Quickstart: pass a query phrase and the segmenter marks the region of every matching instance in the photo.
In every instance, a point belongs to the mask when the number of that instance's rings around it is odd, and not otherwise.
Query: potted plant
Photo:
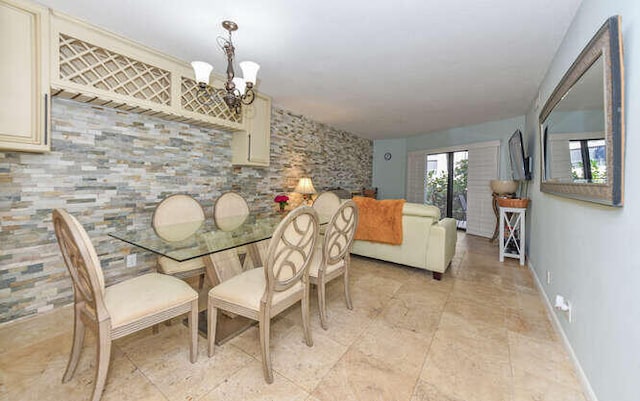
[[[285,207],[288,205],[289,197],[286,195],[277,195],[273,201],[279,204],[279,210],[280,212],[284,212],[285,211]]]

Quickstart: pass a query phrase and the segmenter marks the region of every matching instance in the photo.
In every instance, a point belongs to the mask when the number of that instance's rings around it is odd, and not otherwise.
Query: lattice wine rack
[[[242,122],[242,118],[241,114],[237,114],[227,107],[226,103],[222,102],[214,103],[210,105],[205,105],[199,102],[196,97],[198,89],[196,81],[188,78],[182,77],[181,84],[181,104],[183,109],[194,112],[207,115],[213,115],[226,120],[237,122]]]
[[[59,33],[59,64],[56,78],[63,82],[62,88],[68,97],[87,102],[106,104],[110,106],[147,114],[162,116],[168,119],[190,122],[201,125],[229,128],[225,122],[242,123],[242,116],[229,109],[224,102],[210,105],[202,105],[196,100],[197,86],[195,80],[180,76],[180,99],[172,99],[172,74],[178,75],[177,69],[170,70],[146,63],[66,34]],[[219,123],[207,119],[199,120],[197,115],[219,119]],[[106,92],[119,96],[109,96],[99,95]],[[64,82],[72,83],[74,87],[65,87]],[[153,104],[161,106],[155,108]]]
[[[60,33],[60,55],[59,64],[60,78],[78,84],[108,91],[164,105],[170,105],[171,91],[171,81],[170,72],[133,59]]]

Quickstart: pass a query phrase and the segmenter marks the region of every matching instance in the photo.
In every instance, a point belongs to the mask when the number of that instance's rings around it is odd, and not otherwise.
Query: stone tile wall
[[[300,176],[311,176],[317,190],[339,186],[350,190],[372,185],[372,142],[277,108],[272,109],[271,140],[271,165],[267,168],[236,167],[231,165],[230,143],[232,134],[59,99],[54,99],[52,109],[52,151],[47,154],[0,152],[0,323],[48,310],[72,302],[71,281],[59,252],[51,221],[51,209],[64,208],[77,217],[94,243],[104,271],[107,285],[155,269],[155,255],[110,238],[107,234],[118,229],[148,225],[155,205],[165,196],[175,193],[189,193],[200,201],[210,216],[214,199],[225,191],[235,190],[244,194],[254,209],[264,210],[275,209],[273,197],[280,192],[291,193],[293,207],[300,197],[292,192]],[[124,257],[131,252],[137,253],[137,267],[125,268]]]

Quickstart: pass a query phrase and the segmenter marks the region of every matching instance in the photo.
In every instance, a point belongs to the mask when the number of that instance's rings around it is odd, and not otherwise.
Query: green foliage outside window
[[[596,183],[606,183],[606,168],[601,167],[596,160],[590,160],[591,168],[591,172],[592,178],[591,182]],[[571,172],[572,174],[572,179],[575,181],[584,180],[583,164],[582,162],[578,162],[573,164]]]
[[[466,221],[466,213],[462,206],[463,205],[458,195],[462,195],[466,202],[467,196],[467,181],[468,159],[462,159],[457,162],[454,168],[453,191],[453,204],[452,217],[461,221]],[[427,173],[426,186],[426,203],[432,205],[437,206],[440,210],[442,216],[446,216],[447,186],[447,173],[437,175],[435,169]]]

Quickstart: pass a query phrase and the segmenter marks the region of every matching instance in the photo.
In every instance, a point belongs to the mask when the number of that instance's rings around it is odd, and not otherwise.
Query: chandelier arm
[[[241,100],[242,104],[247,105],[248,105],[252,104],[255,99],[255,92],[252,88],[248,88],[245,90],[245,94],[241,96]]]
[[[212,104],[220,102],[220,94],[221,90],[220,90],[208,85],[199,85],[196,95],[196,99],[202,104],[208,106],[212,105]]]

